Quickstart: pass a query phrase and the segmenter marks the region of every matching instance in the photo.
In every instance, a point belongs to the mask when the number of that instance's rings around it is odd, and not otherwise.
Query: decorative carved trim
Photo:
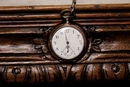
[[[99,52],[101,52],[101,47],[100,49],[99,44],[101,44],[103,40],[101,39],[94,39],[92,43],[92,51]]]
[[[48,65],[42,65],[24,66],[8,66],[6,67],[0,66],[5,70],[0,73],[3,73],[1,80],[3,82],[16,83],[14,82],[25,83],[37,83],[42,82],[40,83],[57,82],[68,82],[83,81],[100,81],[107,80],[105,81],[118,80],[129,80],[128,75],[129,77],[129,63],[106,63],[102,64],[66,64]],[[21,73],[17,74],[17,76],[11,72],[13,71],[15,67],[19,67],[18,70],[20,70]]]
[[[24,6],[4,7],[0,7],[0,66],[0,83],[35,83],[58,82],[69,82],[82,81],[86,82],[91,81],[102,81],[124,80],[129,80],[130,64],[130,12],[129,7],[130,9],[130,4],[112,4],[108,5],[104,4],[105,5],[76,5],[76,18],[72,21],[74,22],[83,28],[88,36],[88,42],[89,46],[84,56],[79,60],[72,63],[64,62],[59,61],[54,58],[49,51],[47,44],[47,40],[50,33],[54,27],[61,23],[62,20],[60,16],[60,13],[62,10],[70,8],[70,5],[42,6]]]

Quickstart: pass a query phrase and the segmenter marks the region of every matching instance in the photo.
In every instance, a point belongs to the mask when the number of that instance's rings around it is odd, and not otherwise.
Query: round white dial
[[[65,27],[58,29],[53,35],[52,40],[51,38],[51,43],[52,49],[57,56],[63,59],[71,59],[75,58],[83,51],[84,47],[84,41],[82,33],[80,33],[80,31],[72,27]]]

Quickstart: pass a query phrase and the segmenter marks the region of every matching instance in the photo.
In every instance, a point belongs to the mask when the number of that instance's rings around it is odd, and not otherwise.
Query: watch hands
[[[69,52],[69,48],[70,48],[68,39],[65,31],[65,36],[67,47],[66,45],[67,50],[67,54]]]
[[[71,47],[68,48],[71,49],[64,54],[69,57],[70,55],[71,57],[72,53],[74,53],[73,49]]]

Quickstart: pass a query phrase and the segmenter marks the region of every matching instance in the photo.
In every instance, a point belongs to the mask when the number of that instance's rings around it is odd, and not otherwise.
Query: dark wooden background
[[[65,9],[69,9],[71,5],[56,5],[34,6],[1,6],[0,9],[0,84],[13,83],[17,84],[22,83],[22,84],[45,83],[65,83],[82,82],[86,83],[89,82],[108,81],[106,82],[113,81],[125,81],[123,82],[129,81],[130,73],[130,4],[86,4],[84,5],[76,5],[75,10],[76,14],[76,18],[73,19],[73,21],[82,27],[86,32],[88,37],[86,37],[89,43],[87,50],[85,55],[77,61],[73,63],[65,63],[67,62],[62,63],[58,60],[53,57],[50,52],[47,45],[48,37],[50,33],[54,28],[58,24],[60,24],[62,20],[60,16],[60,12]]]

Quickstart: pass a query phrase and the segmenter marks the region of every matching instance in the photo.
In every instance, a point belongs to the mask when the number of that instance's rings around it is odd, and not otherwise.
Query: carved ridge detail
[[[130,79],[126,77],[129,75],[130,71],[129,63],[125,64],[127,63],[107,63],[103,64],[73,64],[60,65],[62,64],[52,65],[35,65],[26,67],[24,66],[10,66],[4,67],[2,66],[0,67],[5,69],[6,70],[0,72],[3,73],[3,78],[1,78],[1,81],[4,82],[8,82],[15,83],[13,82],[28,83],[37,83],[54,82],[67,82],[84,81],[94,81],[111,80],[120,80],[125,79],[123,80],[128,80]],[[19,67],[19,68],[21,71],[22,72],[16,75],[18,76],[13,75],[12,70],[14,70],[14,67]],[[64,68],[65,65],[65,70]],[[118,67],[118,71],[117,69]]]

